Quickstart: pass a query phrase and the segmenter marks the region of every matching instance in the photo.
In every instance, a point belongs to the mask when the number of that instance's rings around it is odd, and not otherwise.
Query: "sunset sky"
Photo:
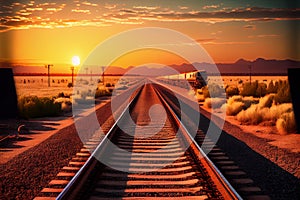
[[[291,59],[300,60],[299,45],[299,30],[300,10],[297,1],[291,0],[230,0],[226,1],[216,0],[154,0],[150,1],[132,0],[97,0],[79,1],[75,0],[59,1],[35,0],[36,1],[1,0],[0,8],[0,61],[7,61],[29,65],[54,64],[54,72],[68,72],[72,56],[77,55],[84,61],[92,50],[100,43],[113,35],[129,29],[148,27],[159,27],[173,29],[189,36],[202,45],[216,63],[230,63],[242,58],[249,60],[253,60],[259,57],[270,59]],[[139,65],[144,63],[155,62],[166,64],[181,64],[184,60],[166,52],[152,51],[148,50],[143,52],[136,52],[117,60],[114,65],[125,67]]]

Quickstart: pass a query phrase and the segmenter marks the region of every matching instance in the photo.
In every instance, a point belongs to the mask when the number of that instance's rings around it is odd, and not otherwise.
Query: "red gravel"
[[[61,130],[36,146],[20,154],[4,164],[0,165],[0,199],[23,199],[32,199],[40,193],[41,189],[47,186],[50,181],[54,178],[63,166],[67,165],[73,156],[80,150],[83,145],[82,142],[77,134],[74,124],[71,125]],[[101,107],[96,114],[101,116],[98,120],[100,124],[104,123],[105,121],[111,114],[110,104],[109,103]]]
[[[35,197],[35,195],[39,193],[42,188],[46,186],[53,177],[58,173],[60,168],[67,164],[73,155],[81,148],[82,144],[76,132],[75,127],[72,125],[61,130],[57,133],[38,145],[20,154],[5,164],[1,165],[0,168],[1,173],[0,176],[0,187],[1,191],[0,195],[0,199],[31,199]]]
[[[268,140],[245,132],[237,126],[233,125],[228,122],[225,122],[222,133],[217,144],[220,148],[228,154],[231,159],[235,161],[260,188],[273,199],[299,199],[300,193],[300,154],[289,151],[286,149],[282,149],[268,144]],[[211,114],[201,108],[202,117],[201,118],[201,126],[207,126],[208,118],[210,118]]]

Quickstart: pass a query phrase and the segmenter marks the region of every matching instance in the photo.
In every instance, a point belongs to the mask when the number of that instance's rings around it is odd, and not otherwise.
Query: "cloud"
[[[85,1],[81,3],[83,4],[83,5],[97,7],[98,5],[99,4],[92,3]]]
[[[280,36],[281,35],[273,34],[267,34],[263,35],[251,35],[247,37],[249,38],[279,38]]]
[[[161,7],[156,6],[158,7],[144,6],[133,6],[133,9],[149,10],[157,10],[159,8]]]
[[[109,9],[113,9],[117,7],[117,5],[115,4],[105,4],[104,8]]]
[[[249,30],[256,30],[256,25],[247,25],[243,26],[244,29]]]
[[[206,5],[208,6],[203,6],[202,9],[216,9],[220,7],[219,5]]]
[[[294,20],[300,20],[300,8],[260,8],[256,7],[246,8],[224,8],[220,10],[209,11],[191,10],[187,7],[178,5],[178,9],[173,10],[169,7],[151,6],[126,6],[124,3],[120,4],[96,4],[89,1],[74,1],[68,5],[52,2],[38,3],[31,1],[26,4],[22,3],[13,3],[0,6],[0,20],[1,32],[11,29],[15,29],[37,27],[42,27],[47,28],[51,27],[76,26],[105,26],[116,24],[142,24],[149,21],[172,22],[185,22],[190,21],[195,22],[214,23],[240,21],[246,22],[257,21]],[[246,30],[255,30],[255,25],[250,24],[243,27]],[[74,22],[65,22],[71,15],[76,15]],[[218,5],[209,5],[204,8],[218,8]],[[34,17],[41,17],[39,18],[32,18]]]
[[[179,6],[179,9],[182,10],[187,10],[189,8],[185,6]]]
[[[73,9],[70,11],[77,13],[91,14],[91,11],[87,9],[83,9],[75,8],[77,9]]]

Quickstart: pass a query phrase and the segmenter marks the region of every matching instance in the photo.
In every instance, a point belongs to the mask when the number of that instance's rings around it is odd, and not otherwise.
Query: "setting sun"
[[[72,65],[74,66],[78,66],[80,64],[80,60],[79,56],[73,56],[72,59]]]

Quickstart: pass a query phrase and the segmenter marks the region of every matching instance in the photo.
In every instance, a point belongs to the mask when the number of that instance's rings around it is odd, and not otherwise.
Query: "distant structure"
[[[45,66],[48,70],[48,87],[50,87],[50,67],[54,66],[51,64],[46,65]]]
[[[14,79],[13,76],[13,72],[11,68],[0,68],[0,118],[3,119],[16,118],[18,114],[17,103],[17,97]]]
[[[300,133],[300,95],[299,89],[300,83],[300,68],[292,68],[288,69],[288,77],[290,88],[292,99],[293,107],[296,121],[297,127],[297,132]]]

